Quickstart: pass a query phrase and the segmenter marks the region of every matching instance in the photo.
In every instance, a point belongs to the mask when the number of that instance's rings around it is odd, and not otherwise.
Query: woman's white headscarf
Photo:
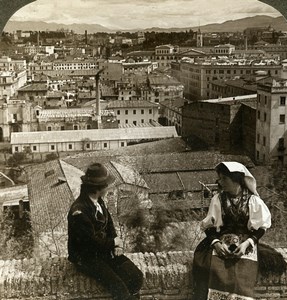
[[[256,189],[256,180],[250,172],[243,164],[237,162],[233,162],[222,162],[215,167],[215,170],[219,165],[224,164],[230,172],[240,172],[244,174],[244,181],[246,186],[254,195],[258,196],[258,193]]]
[[[215,167],[215,170],[220,164],[224,164],[230,172],[240,172],[245,175],[244,179],[246,187],[254,194],[250,196],[249,203],[249,220],[247,225],[249,230],[256,230],[260,228],[266,229],[271,227],[271,217],[270,212],[268,208],[261,198],[260,198],[256,189],[256,181],[252,174],[248,170],[245,166],[240,163],[236,162],[222,162]],[[201,222],[201,226],[203,230],[206,230],[207,228],[214,227],[219,231],[221,226],[223,225],[222,212],[220,197],[220,194],[216,194],[212,198],[206,218]]]

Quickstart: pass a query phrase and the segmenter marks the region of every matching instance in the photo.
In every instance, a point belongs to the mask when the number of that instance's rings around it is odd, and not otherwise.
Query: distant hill
[[[240,19],[226,21],[222,23],[216,23],[200,26],[201,32],[234,32],[238,31],[242,32],[249,27],[266,27],[270,26],[279,31],[287,31],[287,23],[286,19],[282,16],[278,17],[272,17],[263,15],[259,15],[252,17],[248,17]],[[166,29],[154,27],[153,28],[145,29],[145,31],[170,32],[174,30],[174,32],[190,30],[198,31],[198,26],[195,27],[179,28],[170,28]]]
[[[257,15],[257,16],[234,20],[230,20],[222,23],[217,23],[200,26],[201,32],[231,32],[242,31],[249,27],[265,27],[270,26],[277,30],[282,31],[287,31],[287,22],[283,16],[277,17],[273,17],[262,15]],[[4,31],[9,32],[15,31],[19,29],[26,31],[33,30],[38,29],[36,30],[43,31],[48,30],[55,31],[62,28],[65,29],[72,30],[77,33],[84,33],[86,29],[88,33],[104,32],[111,33],[117,31],[112,29],[102,26],[98,24],[68,24],[70,25],[63,24],[43,22],[36,22],[30,21],[26,22],[14,21],[9,21],[6,25]],[[160,28],[156,27],[143,29],[139,29],[121,30],[125,31],[134,32],[140,30],[146,31],[167,32],[176,32],[190,30],[198,30],[198,25],[197,27],[175,28]]]
[[[59,29],[72,30],[76,33],[82,34],[86,32],[85,31],[86,29],[88,33],[105,32],[109,33],[114,31],[110,29],[105,27],[98,24],[75,24],[77,23],[66,25],[68,24],[51,23],[45,22],[23,21],[9,21],[6,25],[4,29],[4,31],[8,32],[12,32],[20,29],[24,31],[35,31],[33,30],[44,31],[48,30],[51,31],[55,31]]]

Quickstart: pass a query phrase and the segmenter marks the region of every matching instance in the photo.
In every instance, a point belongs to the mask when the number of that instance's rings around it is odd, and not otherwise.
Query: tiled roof
[[[45,109],[40,111],[39,118],[55,118],[74,117],[78,117],[83,116],[90,117],[92,114],[94,110],[92,107],[89,107],[85,108],[81,108],[61,109]]]
[[[113,150],[94,151],[94,152],[81,153],[63,158],[63,160],[79,168],[83,169],[93,161],[107,161],[112,159],[117,161],[117,157],[124,156],[130,156],[147,155],[155,153],[163,153],[182,152],[186,150],[186,145],[184,141],[179,137],[151,142],[133,145]]]
[[[23,91],[47,91],[48,89],[46,84],[37,83],[34,83],[30,84],[19,89],[18,91],[22,92]]]
[[[116,108],[139,108],[154,107],[158,107],[159,105],[159,104],[143,100],[115,100],[117,101],[112,101],[108,102],[107,107],[108,108]]]
[[[52,131],[26,132],[16,132],[11,134],[11,144],[18,144],[16,145],[33,143],[34,144],[46,143],[69,142],[77,142],[87,138],[93,141],[101,141],[124,140],[158,139],[162,138],[177,137],[177,134],[174,126],[169,126],[163,127],[161,127],[123,128],[103,129],[81,130]]]
[[[218,152],[201,151],[199,152],[169,153],[165,154],[153,154],[141,156],[124,156],[119,158],[120,162],[129,164],[142,173],[159,173],[170,172],[191,171],[214,170],[214,167],[219,163],[223,161],[237,161],[242,163],[248,167],[254,167],[254,164],[249,157],[241,155],[222,154]]]
[[[167,85],[165,86],[174,85],[183,85],[178,80],[172,77],[164,75],[160,75],[162,76],[148,76],[150,85]]]
[[[29,166],[25,168],[28,179],[28,186],[30,205],[32,225],[36,233],[66,230],[67,223],[66,219],[69,208],[74,198],[72,193],[66,180],[59,181],[59,178],[65,178],[65,175],[58,159],[50,162]]]

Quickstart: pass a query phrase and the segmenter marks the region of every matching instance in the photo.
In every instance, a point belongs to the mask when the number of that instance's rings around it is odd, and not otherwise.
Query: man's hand
[[[114,239],[115,245],[115,247],[118,247],[123,248],[123,242],[121,238],[117,237]]]
[[[123,254],[124,250],[123,252],[123,242],[121,238],[117,237],[114,239],[115,245],[114,254],[115,256],[119,256]]]

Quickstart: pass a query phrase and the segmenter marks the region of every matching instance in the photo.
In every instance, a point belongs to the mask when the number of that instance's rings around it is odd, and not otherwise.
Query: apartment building
[[[287,117],[287,107],[287,78],[270,77],[259,82],[258,87],[257,112],[256,137],[256,159],[259,163],[272,164],[281,164],[286,165],[287,161],[286,157],[287,153],[286,149],[287,139],[286,132]]]
[[[235,77],[239,77],[248,75],[252,75],[259,71],[263,71],[272,76],[277,76],[280,74],[282,67],[279,60],[271,59],[262,59],[258,60],[254,59],[238,58],[207,58],[203,59],[197,59],[193,62],[184,60],[172,63],[172,75],[180,81],[184,86],[184,96],[190,100],[202,100],[211,98],[210,91],[209,92],[211,81],[216,80],[231,79]]]
[[[138,100],[132,101],[134,100],[123,101],[125,100],[119,100],[115,101],[108,102],[106,109],[113,111],[117,119],[119,126],[134,125],[138,126],[139,125],[148,123],[157,122],[159,117],[159,105],[148,101]]]

